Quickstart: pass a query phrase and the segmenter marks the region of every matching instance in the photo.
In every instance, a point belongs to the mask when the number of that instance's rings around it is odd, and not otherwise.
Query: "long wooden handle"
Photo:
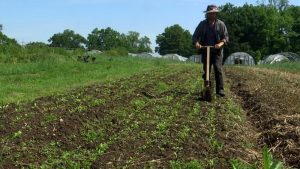
[[[206,73],[205,71],[206,75],[206,80],[209,81],[209,76],[210,72],[209,74],[210,60],[210,47],[205,47],[207,48],[207,52],[206,65]]]

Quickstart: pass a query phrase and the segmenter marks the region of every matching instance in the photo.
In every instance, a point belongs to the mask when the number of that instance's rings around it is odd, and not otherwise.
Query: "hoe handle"
[[[210,59],[210,47],[207,47],[207,51],[206,66],[206,80],[209,81],[210,80],[209,77],[210,71],[209,73]]]
[[[207,81],[211,80],[209,79],[210,71],[209,73],[210,68],[209,70],[210,62],[210,48],[213,48],[215,46],[202,46],[202,48],[206,48],[207,49],[206,64],[206,75],[205,80]]]

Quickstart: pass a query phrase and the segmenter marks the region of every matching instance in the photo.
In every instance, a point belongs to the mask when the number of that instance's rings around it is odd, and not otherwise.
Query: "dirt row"
[[[174,65],[165,69],[141,74],[111,82],[98,84],[74,90],[63,95],[40,98],[32,102],[18,105],[14,104],[1,107],[0,111],[0,136],[1,140],[0,155],[0,168],[57,168],[61,167],[70,168],[152,168],[171,168],[175,166],[183,167],[196,165],[205,168],[211,168],[226,169],[231,167],[230,161],[237,159],[252,165],[260,159],[260,148],[255,147],[258,139],[261,146],[267,143],[273,148],[275,152],[284,147],[276,142],[265,142],[266,134],[273,135],[267,132],[263,133],[265,126],[271,121],[273,117],[266,123],[256,123],[265,119],[256,120],[260,115],[255,115],[255,110],[261,109],[267,103],[261,102],[260,98],[253,95],[248,95],[247,90],[252,91],[252,88],[245,88],[251,80],[245,79],[236,73],[234,69],[226,70],[227,79],[236,83],[232,83],[232,89],[239,97],[228,90],[226,98],[218,98],[214,96],[213,102],[203,102],[200,98],[200,94],[203,84],[200,75],[200,66],[182,66]],[[256,99],[252,105],[247,107],[247,98]],[[246,112],[238,105],[239,99],[243,101]],[[293,159],[284,156],[286,162],[292,166],[298,166],[288,161]],[[260,108],[251,109],[258,101]],[[260,136],[254,126],[261,131]]]
[[[284,72],[264,69],[241,67],[230,67],[225,69],[226,75],[232,82],[231,89],[239,98],[243,107],[247,112],[247,116],[251,122],[259,131],[258,144],[261,147],[267,146],[272,154],[274,154],[277,159],[283,161],[288,167],[300,168],[300,90],[300,75]]]
[[[82,89],[75,90],[65,95],[40,98],[33,102],[22,105],[10,105],[1,109],[1,168],[14,168],[46,166],[50,167],[61,166],[69,167],[76,164],[82,167],[86,165],[95,168],[108,168],[126,166],[133,168],[151,165],[164,168],[170,166],[170,161],[189,161],[195,159],[203,162],[208,167],[208,161],[216,163],[211,165],[227,169],[229,159],[238,156],[249,158],[243,147],[237,146],[234,141],[242,142],[245,138],[241,131],[234,131],[221,114],[227,112],[226,107],[221,103],[217,102],[212,104],[204,103],[199,103],[199,92],[197,84],[197,70],[181,69],[176,71],[155,72],[140,75],[110,83],[95,85]],[[207,111],[217,106],[218,113],[209,120]],[[212,125],[212,129],[207,128],[207,124]],[[214,127],[217,123],[219,127]]]
[[[157,72],[134,76],[129,79],[121,79],[115,82],[90,86],[83,89],[76,89],[65,95],[40,98],[32,102],[19,105],[12,104],[1,109],[1,128],[0,132],[1,136],[1,160],[3,168],[13,168],[17,166],[26,166],[32,163],[39,164],[46,160],[48,155],[40,152],[42,148],[52,143],[57,144],[58,148],[62,150],[73,150],[80,146],[85,147],[93,147],[97,143],[87,143],[82,137],[82,128],[89,123],[98,119],[103,120],[109,112],[110,113],[119,108],[123,108],[132,98],[136,97],[136,93],[132,92],[143,85],[141,80],[148,81],[152,81],[158,78],[163,78],[164,74],[158,71]],[[108,132],[117,132],[122,129],[117,125],[113,125],[112,128],[107,128]],[[103,125],[110,122],[105,121]],[[114,123],[114,119],[110,120]]]

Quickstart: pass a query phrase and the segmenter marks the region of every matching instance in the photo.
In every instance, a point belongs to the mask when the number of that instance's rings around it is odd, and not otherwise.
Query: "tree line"
[[[88,35],[87,39],[71,30],[68,29],[63,31],[63,33],[58,33],[53,35],[48,41],[50,42],[50,46],[55,47],[61,47],[73,49],[74,48],[85,48],[85,47],[89,50],[95,50],[106,51],[118,48],[124,48],[128,51],[133,53],[150,52],[152,51],[150,47],[151,43],[150,39],[146,36],[142,37],[141,38],[139,33],[134,31],[129,31],[127,34],[121,33],[109,27],[105,29],[100,29],[96,28]]]
[[[136,53],[148,52],[152,52],[150,39],[146,36],[141,37],[139,33],[134,31],[129,31],[127,34],[121,33],[109,27],[104,29],[100,29],[96,28],[89,34],[87,38],[84,37],[73,30],[67,29],[61,33],[57,33],[52,36],[48,39],[49,44],[41,42],[31,42],[25,45],[28,46],[34,46],[32,45],[41,46],[46,46],[63,48],[68,49],[81,49],[94,50],[107,51],[115,49],[125,50],[129,52]],[[13,45],[20,46],[15,39],[10,38],[3,34],[0,29],[0,43],[2,46],[9,45]]]
[[[236,7],[230,3],[221,7],[221,12],[218,17],[226,23],[229,34],[230,43],[225,49],[225,56],[227,56],[231,53],[239,51],[244,51],[254,56],[256,61],[260,60],[265,56],[272,54],[283,52],[293,52],[300,55],[300,6],[292,6],[288,5],[288,0],[269,0],[269,4],[262,3],[256,6],[246,4],[241,7]]]
[[[237,7],[232,4],[228,3],[220,7],[220,13],[218,14],[218,18],[225,22],[229,33],[229,43],[224,50],[224,61],[231,53],[238,52],[246,52],[253,56],[256,62],[263,59],[265,56],[282,52],[293,52],[300,55],[300,6],[292,6],[288,5],[288,0],[270,0],[266,3],[262,0],[259,5],[252,5],[246,4],[240,7]],[[165,32],[157,36],[156,42],[159,46],[155,50],[162,54],[173,52],[186,56],[197,53],[191,43],[192,43],[191,39],[192,35],[189,31],[182,29],[178,24],[165,29]]]

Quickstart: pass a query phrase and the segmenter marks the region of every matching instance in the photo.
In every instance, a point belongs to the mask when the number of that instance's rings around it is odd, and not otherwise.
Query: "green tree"
[[[144,52],[151,52],[150,44],[151,44],[150,40],[147,36],[140,38],[140,33],[133,31],[129,31],[128,34],[122,34],[116,31],[109,27],[105,29],[100,29],[96,28],[89,34],[87,39],[88,39],[87,45],[88,49],[95,49],[104,51],[108,51],[114,49],[121,48],[133,53]]]
[[[300,7],[298,6],[292,6],[288,8],[284,11],[285,15],[287,15],[291,17],[292,18],[291,31],[289,33],[289,40],[291,47],[290,51],[300,54],[300,17],[299,19],[300,13]]]
[[[152,52],[151,46],[150,48],[151,43],[150,39],[146,36],[143,37],[139,39],[139,44],[138,51],[139,53],[146,52]]]
[[[127,35],[126,36],[127,41],[128,45],[128,51],[132,53],[152,52],[151,48],[150,47],[151,43],[149,38],[146,36],[140,38],[140,34],[137,32],[133,31],[129,31]]]
[[[31,42],[27,44],[26,45],[25,47],[27,48],[28,47],[47,47],[48,45],[46,43],[42,42]]]
[[[80,35],[75,33],[73,30],[66,29],[63,33],[58,33],[53,35],[48,41],[50,42],[50,46],[55,47],[61,47],[69,49],[81,48],[85,48],[84,47],[86,43],[86,39]]]
[[[262,57],[267,55],[285,51],[288,51],[291,47],[289,43],[289,38],[291,35],[291,28],[292,18],[288,15],[281,12],[275,8],[269,5],[263,5],[255,6],[246,4],[241,7],[235,7],[231,4],[227,4],[221,7],[221,13],[219,14],[219,18],[224,21],[227,26],[229,33],[230,43],[228,47],[229,48],[225,48],[225,56],[227,56],[231,53],[241,51],[247,52],[250,54],[256,54],[259,56],[254,56],[257,61],[263,58]]]
[[[128,47],[130,48],[128,48],[130,52],[135,53],[139,52],[138,51],[139,43],[139,38],[140,34],[138,32],[130,31],[129,31],[126,37],[127,37]]]
[[[158,46],[155,50],[162,55],[170,53],[176,53],[178,54],[186,57],[192,54],[193,52],[192,40],[192,36],[190,32],[188,30],[184,30],[180,25],[176,24],[175,25],[165,28],[165,31],[161,34],[158,35],[156,39],[156,44],[157,42]]]
[[[289,4],[289,0],[268,0],[269,2],[269,4],[268,5],[275,8],[280,11],[283,11],[288,8]]]
[[[8,37],[0,31],[0,45],[19,45],[16,40]]]
[[[97,28],[94,29],[91,34],[88,35],[88,41],[87,45],[88,49],[95,49],[103,51],[110,50],[116,48],[121,47],[122,41],[121,43],[122,38],[121,34],[118,32],[109,27],[105,28],[107,29],[102,29],[100,30]]]

